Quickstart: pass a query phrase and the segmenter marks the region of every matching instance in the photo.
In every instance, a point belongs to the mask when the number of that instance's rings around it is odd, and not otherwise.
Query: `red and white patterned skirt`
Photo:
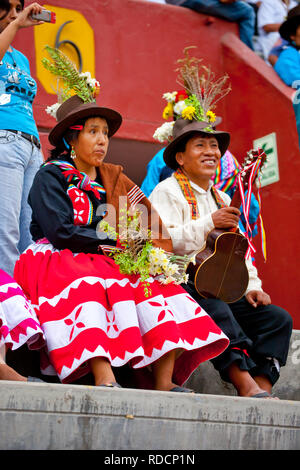
[[[172,285],[163,285],[157,280],[150,278],[151,294],[147,299],[144,295],[144,288],[137,275],[121,275],[119,268],[111,258],[97,254],[74,254],[67,249],[61,251],[54,249],[52,245],[35,243],[24,252],[17,263],[14,275],[33,305],[45,335],[50,361],[63,384],[72,382],[90,371],[89,360],[95,357],[106,357],[114,368],[128,363],[135,369],[146,367],[171,350],[178,349],[182,351],[175,363],[173,381],[179,385],[183,384],[199,364],[222,353],[229,344],[229,340],[216,324],[180,286]]]
[[[0,269],[0,347],[5,346],[13,350],[17,349],[26,343],[30,349],[41,349],[45,344],[44,335],[34,311],[31,307],[22,290],[13,278]]]

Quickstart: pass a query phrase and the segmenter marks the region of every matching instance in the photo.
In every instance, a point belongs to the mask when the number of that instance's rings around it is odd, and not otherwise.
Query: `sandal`
[[[109,382],[111,383],[107,383],[98,385],[98,386],[103,387],[121,388],[122,388],[122,386],[116,382]]]
[[[273,396],[267,392],[265,391],[266,392],[261,392],[254,395],[252,395],[248,398],[267,398],[278,399],[278,398]]]
[[[180,392],[191,393],[195,393],[194,390],[187,388],[179,386],[175,386],[177,387],[174,387],[169,391],[174,392]]]
[[[27,377],[27,382],[36,382],[45,383],[44,381],[36,377],[30,376]]]

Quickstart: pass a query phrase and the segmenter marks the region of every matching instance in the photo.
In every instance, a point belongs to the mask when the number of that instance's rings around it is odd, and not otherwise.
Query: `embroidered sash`
[[[198,219],[200,215],[198,209],[196,198],[195,196],[189,180],[182,170],[179,168],[173,173],[178,182],[185,198],[190,206],[190,211],[192,220]],[[211,192],[214,199],[219,210],[220,209],[227,206],[226,205],[218,192],[214,186],[211,187]]]
[[[48,164],[57,165],[62,171],[64,176],[68,182],[76,187],[85,191],[90,191],[94,194],[97,199],[100,199],[102,195],[106,194],[105,188],[100,184],[90,179],[89,176],[84,173],[79,171],[75,168],[69,162],[61,160],[53,160],[43,164],[43,166],[50,165]]]

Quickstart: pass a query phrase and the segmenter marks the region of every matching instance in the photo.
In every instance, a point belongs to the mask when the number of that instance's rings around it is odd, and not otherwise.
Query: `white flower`
[[[91,73],[88,71],[86,72],[84,72],[79,75],[80,77],[85,79],[88,86],[93,89],[97,86],[98,87],[100,87],[100,83],[94,78],[91,77]]]
[[[173,91],[175,92],[168,92],[163,94],[163,97],[167,102],[174,103],[177,95],[177,91]]]
[[[99,87],[100,87],[100,83],[94,78],[92,78],[88,80],[87,81],[88,86],[90,86],[93,90],[96,86]]]
[[[163,124],[158,128],[156,130],[153,135],[153,137],[156,141],[157,140],[162,143],[168,141],[169,141],[172,136],[173,131],[173,127],[175,123],[175,121],[171,121],[173,122],[167,122]]]
[[[174,111],[177,115],[181,116],[182,111],[188,106],[186,104],[184,100],[177,102],[174,107]]]
[[[50,115],[55,118],[56,118],[56,114],[59,107],[60,107],[60,103],[56,103],[52,105],[47,107],[46,109],[46,113]]]
[[[80,77],[84,78],[88,80],[89,79],[91,79],[91,74],[88,70],[87,72],[83,72],[79,74],[79,78]]]
[[[167,276],[169,277],[159,279],[159,281],[163,284],[168,284],[173,282],[173,283],[177,284],[177,280],[173,277],[171,276]]]
[[[168,266],[166,266],[164,271],[167,276],[171,276],[175,275],[178,271],[179,267],[178,265],[174,263],[172,264],[169,263]]]
[[[166,261],[168,261],[167,258],[166,254],[163,249],[154,247],[156,248],[152,248],[149,255],[149,260],[151,264],[156,264],[161,265]]]
[[[194,255],[190,258],[190,262],[194,265],[196,265],[196,255]]]

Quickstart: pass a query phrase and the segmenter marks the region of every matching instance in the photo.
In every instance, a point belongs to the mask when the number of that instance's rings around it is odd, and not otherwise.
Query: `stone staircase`
[[[194,373],[187,383],[199,392],[195,394],[150,391],[126,388],[120,389],[97,388],[89,385],[65,385],[54,383],[42,383],[0,382],[0,450],[81,450],[128,451],[143,450],[153,451],[168,450],[178,453],[185,450],[291,450],[300,449],[300,332],[294,330],[287,365],[282,371],[281,379],[274,390],[281,400],[270,400],[236,397],[231,387],[221,382],[215,371],[209,363],[202,364]]]

